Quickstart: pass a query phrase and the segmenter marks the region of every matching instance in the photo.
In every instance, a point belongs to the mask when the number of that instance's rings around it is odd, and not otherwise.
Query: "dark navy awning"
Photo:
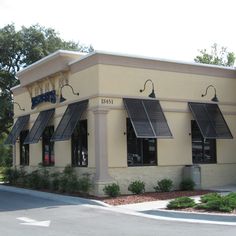
[[[129,117],[130,119],[136,135],[136,137],[141,138],[172,138],[172,134],[167,123],[167,121],[164,114],[160,104],[158,100],[142,99],[141,99],[124,98],[123,100]]]
[[[49,110],[41,111],[38,116],[34,124],[26,138],[24,142],[24,144],[28,144],[37,143],[42,135],[44,130],[48,125],[54,114],[55,110],[53,109]]]
[[[5,144],[15,144],[16,141],[19,136],[21,131],[24,130],[27,125],[29,121],[30,115],[24,115],[26,116],[22,116],[18,118],[14,125],[5,142]]]
[[[188,104],[193,116],[196,121],[199,128],[203,137],[209,139],[232,139],[233,137],[227,124],[217,104],[200,103],[190,102]]]
[[[73,132],[75,128],[83,113],[86,109],[88,104],[88,100],[84,100],[84,101],[77,102],[72,104],[69,104],[60,122],[51,139],[51,141],[61,141],[70,139]]]

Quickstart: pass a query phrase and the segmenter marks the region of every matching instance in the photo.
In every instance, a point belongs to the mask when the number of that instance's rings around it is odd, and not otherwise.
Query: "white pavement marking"
[[[36,221],[36,220],[25,217],[18,217],[17,219],[21,221],[22,221],[24,222],[19,224],[23,225],[38,226],[45,227],[49,227],[51,222],[52,221]]]

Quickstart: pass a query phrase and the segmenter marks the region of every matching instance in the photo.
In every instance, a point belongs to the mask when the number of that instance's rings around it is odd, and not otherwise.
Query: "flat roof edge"
[[[73,73],[97,64],[104,64],[109,65],[130,67],[159,70],[174,72],[195,74],[213,76],[219,77],[236,78],[236,69],[234,68],[227,67],[215,65],[204,64],[193,62],[194,63],[179,61],[162,59],[158,58],[141,56],[131,55],[126,54],[116,53],[101,51],[95,51],[82,57],[68,64],[73,69]]]
[[[40,65],[41,65],[58,57],[63,56],[72,56],[74,55],[83,56],[86,54],[81,52],[76,51],[62,50],[58,50],[53,53],[39,60],[17,72],[16,75],[18,77],[22,76],[22,75],[31,70],[32,70]]]

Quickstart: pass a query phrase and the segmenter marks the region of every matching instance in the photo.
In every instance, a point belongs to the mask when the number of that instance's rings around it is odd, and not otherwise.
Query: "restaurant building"
[[[120,185],[121,193],[127,193],[128,184],[135,180],[141,180],[145,182],[147,191],[152,191],[158,180],[169,177],[177,188],[187,169],[197,170],[198,187],[205,188],[236,183],[236,143],[234,138],[236,134],[236,69],[209,65],[163,60],[152,58],[114,54],[103,52],[94,52],[90,54],[59,50],[16,73],[21,85],[12,88],[14,99],[14,116],[15,122],[6,143],[14,145],[14,165],[18,167],[23,166],[29,171],[37,167],[39,162],[53,170],[61,170],[68,165],[75,166],[78,176],[88,172],[94,184],[93,193],[97,195],[103,195],[103,186],[115,182]]]

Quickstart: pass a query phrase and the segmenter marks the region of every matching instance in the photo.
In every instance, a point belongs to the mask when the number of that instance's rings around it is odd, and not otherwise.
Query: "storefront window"
[[[29,165],[29,144],[24,144],[24,141],[29,132],[28,130],[23,130],[25,131],[21,131],[20,136],[20,165],[26,166]]]
[[[51,142],[50,140],[54,132],[54,127],[52,126],[47,126],[44,131],[42,136],[43,154],[43,165],[47,166],[51,166],[54,165],[55,160],[54,159],[54,142]]]
[[[191,122],[192,136],[192,154],[193,162],[194,164],[211,163],[216,163],[216,140],[214,139],[204,139],[201,133],[196,121],[195,120]]]
[[[88,150],[87,131],[87,120],[81,120],[83,121],[79,121],[72,135],[72,165],[75,166],[80,166],[87,167],[88,163]]]
[[[137,138],[135,134],[134,130],[130,121],[130,119],[127,119],[127,147],[128,157],[127,155],[128,166],[140,166],[157,165],[157,146],[156,139],[152,138]]]

